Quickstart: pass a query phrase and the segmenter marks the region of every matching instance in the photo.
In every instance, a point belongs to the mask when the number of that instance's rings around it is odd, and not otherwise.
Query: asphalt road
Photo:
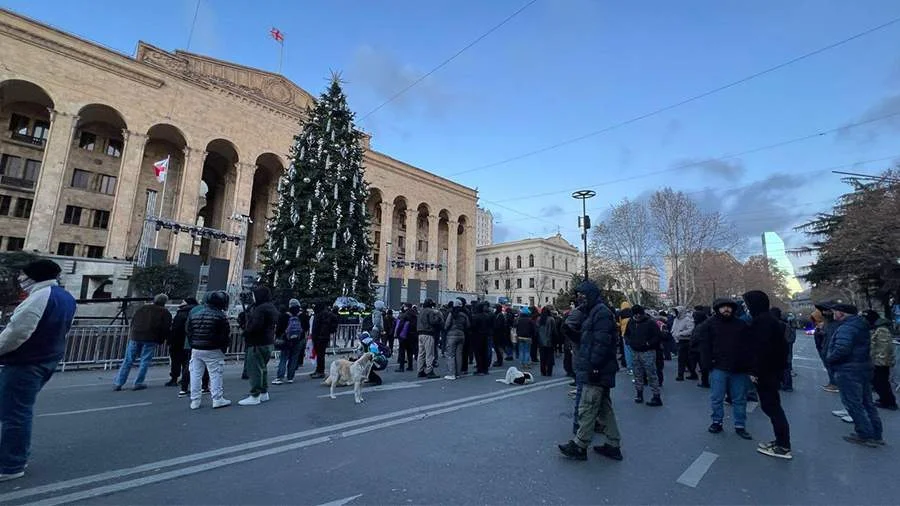
[[[556,446],[571,437],[572,402],[567,395],[568,380],[560,376],[523,387],[496,383],[506,368],[487,377],[468,377],[457,381],[419,380],[411,373],[385,372],[385,385],[364,391],[366,402],[356,406],[348,387],[334,400],[327,398],[328,389],[307,377],[309,365],[296,384],[270,387],[272,401],[256,407],[233,406],[218,410],[188,410],[188,400],[176,398],[176,389],[162,387],[167,369],[152,368],[148,390],[111,392],[113,371],[58,373],[41,393],[36,410],[33,453],[25,479],[0,484],[0,504],[308,504],[312,505],[449,504],[883,504],[900,502],[900,484],[894,479],[899,413],[882,412],[888,446],[876,449],[853,446],[840,439],[853,428],[829,414],[840,407],[838,396],[820,390],[826,376],[817,361],[811,337],[801,336],[795,348],[795,392],[783,396],[793,433],[794,461],[781,461],[756,453],[756,442],[773,439],[767,417],[752,405],[748,425],[755,441],[738,439],[726,419],[726,432],[717,436],[705,432],[709,422],[707,394],[692,382],[674,383],[674,363],[669,362],[661,409],[633,404],[630,377],[620,372],[613,399],[622,435],[625,460],[617,463],[591,453],[586,463],[561,458]],[[225,384],[227,397],[237,402],[248,389],[237,366],[229,366]]]

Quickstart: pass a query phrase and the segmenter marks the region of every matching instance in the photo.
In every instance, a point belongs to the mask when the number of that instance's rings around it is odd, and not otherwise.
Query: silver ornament
[[[336,201],[339,199],[338,186],[336,182],[334,186],[333,196]]]
[[[321,247],[316,254],[315,257],[317,261],[321,262],[325,256],[323,251]]]
[[[303,180],[303,182],[308,184],[311,181],[309,177],[304,177]]]
[[[284,264],[288,266],[291,265],[291,261],[287,259],[284,262]]]
[[[349,231],[349,229],[345,229],[343,235],[344,242],[345,244],[349,242],[351,238],[351,234]]]
[[[332,246],[331,244],[332,249],[335,249],[336,247],[336,232],[333,232],[332,239]]]

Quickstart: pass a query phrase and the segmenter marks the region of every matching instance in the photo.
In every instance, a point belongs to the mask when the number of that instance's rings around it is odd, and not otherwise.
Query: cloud
[[[373,93],[378,104],[391,99],[399,92],[411,85],[427,72],[400,62],[392,55],[369,45],[363,45],[357,49],[348,77],[351,82],[366,88]],[[430,76],[394,99],[384,107],[405,113],[419,113],[433,117],[442,117],[458,102],[458,97],[449,91],[433,76]]]
[[[549,218],[559,216],[564,213],[564,209],[560,206],[555,204],[541,208],[538,215],[541,217]]]
[[[674,167],[683,167],[683,171],[697,173],[704,176],[717,176],[728,180],[738,179],[744,174],[745,170],[743,162],[739,160],[727,161],[719,159],[699,159],[688,158],[675,161],[672,165]]]
[[[856,142],[862,145],[869,144],[878,140],[882,134],[900,131],[900,94],[882,98],[879,102],[871,107],[857,119],[851,122],[845,127],[837,132],[837,140]],[[872,122],[855,128],[851,125],[872,120]]]

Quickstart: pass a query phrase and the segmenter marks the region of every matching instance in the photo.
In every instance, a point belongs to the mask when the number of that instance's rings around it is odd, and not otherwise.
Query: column
[[[467,255],[466,278],[463,280],[464,288],[470,291],[476,290],[475,281],[476,264],[477,260],[476,251],[476,228],[474,224],[470,225],[467,225],[466,237],[467,241],[466,247]]]
[[[115,197],[109,225],[109,230],[105,252],[105,257],[112,257],[125,258],[133,214],[144,149],[149,136],[123,129],[124,147],[118,177]]]
[[[417,237],[417,221],[418,213],[408,209],[406,211],[406,239],[405,258],[407,262],[416,262]],[[404,278],[411,279],[416,277],[416,270],[411,267],[407,267],[404,271]]]
[[[386,286],[391,270],[389,266],[391,257],[395,256],[393,251],[388,250],[397,246],[393,245],[389,248],[387,243],[392,241],[392,232],[393,203],[383,201],[380,203],[382,215],[380,227],[379,264],[376,268],[379,280]]]
[[[452,220],[448,222],[448,250],[447,261],[448,265],[447,270],[447,285],[446,289],[455,291],[457,288],[457,269],[458,237],[458,222]]]
[[[184,167],[182,172],[177,201],[176,222],[192,225],[196,224],[199,196],[203,167],[207,153],[206,151],[193,148],[184,147]],[[193,245],[193,239],[190,234],[182,233],[177,236],[175,247],[170,249],[170,261],[177,262],[179,252],[190,253]]]
[[[63,184],[64,175],[78,117],[61,111],[50,110],[51,126],[49,137],[45,146],[40,173],[35,190],[33,207],[26,234],[24,250],[28,251],[37,250],[41,252],[50,252],[51,235],[56,219],[57,208]]]
[[[428,221],[429,225],[428,232],[428,241],[427,262],[435,264],[440,263],[439,252],[440,254],[438,232],[439,217],[433,214],[428,216]],[[427,279],[432,280],[436,280],[440,279],[438,269],[429,269]]]
[[[222,230],[228,233],[240,235],[244,226],[241,222],[229,219],[233,214],[250,215],[250,202],[252,194],[254,176],[257,166],[249,163],[237,163],[237,180],[234,188],[233,211],[224,217]],[[238,258],[239,246],[232,242],[226,242],[227,256],[230,260],[229,280],[237,279],[236,275],[243,272],[244,264],[244,258]],[[245,244],[245,248],[253,247]]]

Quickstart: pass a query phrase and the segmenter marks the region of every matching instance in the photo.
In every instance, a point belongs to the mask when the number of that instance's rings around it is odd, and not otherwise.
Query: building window
[[[21,251],[24,247],[25,238],[16,237],[7,237],[6,251]]]
[[[517,256],[516,259],[516,267],[518,268],[522,268],[522,260],[521,256]]]
[[[114,195],[116,188],[117,178],[113,176],[101,175],[100,180],[99,192],[110,195]]]
[[[534,267],[534,255],[530,253],[528,263],[529,263],[529,267]]]
[[[86,247],[85,256],[88,258],[102,258],[103,256],[104,247],[98,246],[88,245]]]
[[[494,263],[494,269],[499,271],[500,269],[500,263],[499,258],[495,258]]]
[[[552,279],[551,282],[551,289],[555,290],[556,288],[556,286],[555,279]]]
[[[375,251],[380,251],[381,238],[381,234],[380,231],[375,231],[374,234],[374,242],[373,246]]]
[[[545,297],[545,303],[549,303],[549,297]]]
[[[405,257],[405,251],[406,247],[405,242],[405,237],[403,236],[399,236],[397,242],[398,252],[398,256],[402,256]]]
[[[511,287],[511,281],[510,279],[506,279],[505,282],[505,287],[506,289],[510,289]]]
[[[83,208],[76,206],[66,206],[63,223],[73,225],[79,225]]]
[[[0,195],[0,216],[8,216],[11,206],[12,197],[8,195]]]
[[[40,170],[41,162],[38,160],[28,159],[25,161],[24,168],[22,178],[27,181],[36,182]]]
[[[532,296],[533,297],[529,297],[529,306],[534,306],[535,302],[535,298]]]
[[[71,182],[71,187],[75,188],[88,189],[90,184],[91,174],[90,172],[75,168],[73,171],[73,174]]]
[[[569,281],[565,281],[565,290],[568,290],[569,288]]]
[[[19,218],[30,218],[30,216],[33,204],[33,200],[25,198],[18,198],[14,209],[13,216]]]
[[[535,288],[535,278],[529,278],[529,288]]]
[[[373,256],[373,262],[375,266],[378,266],[380,257],[379,258],[379,253],[374,253]],[[376,282],[377,284],[377,281]]]
[[[568,264],[568,259],[565,259],[565,271],[567,272],[569,271]]]
[[[500,288],[500,284],[499,280],[494,280],[494,285],[496,290],[499,290]]]
[[[420,252],[427,252],[428,248],[428,242],[425,240],[418,240],[417,247],[417,251]]]
[[[516,297],[516,302],[517,304],[521,304],[522,302],[522,297]]]
[[[508,270],[511,268],[510,258],[506,256],[505,261],[505,269]]]
[[[0,159],[0,175],[6,175],[12,177],[18,177],[21,173],[22,160],[20,157],[4,154]]]
[[[35,120],[34,125],[33,134],[33,138],[40,140],[42,145],[49,135],[50,126],[49,122],[42,120]]]
[[[13,134],[24,136],[28,136],[28,131],[29,119],[28,117],[13,113],[10,120],[9,129]]]
[[[521,278],[517,278],[516,281],[517,288],[520,289],[522,288],[522,280]]]
[[[116,157],[120,157],[122,152],[123,146],[123,141],[118,139],[109,139],[107,144],[106,153],[109,156]]]
[[[488,259],[484,259],[483,265],[484,267],[483,271],[488,271],[489,269],[489,261]]]
[[[57,255],[66,256],[74,256],[75,252],[76,244],[72,243],[60,242],[57,249]]]
[[[79,142],[79,148],[89,151],[93,151],[96,143],[96,135],[92,133],[88,132],[82,131],[80,135]]]
[[[553,257],[551,257],[551,268],[554,269],[555,269],[555,256]]]
[[[109,221],[110,216],[110,212],[105,210],[93,210],[92,228],[107,229]]]

